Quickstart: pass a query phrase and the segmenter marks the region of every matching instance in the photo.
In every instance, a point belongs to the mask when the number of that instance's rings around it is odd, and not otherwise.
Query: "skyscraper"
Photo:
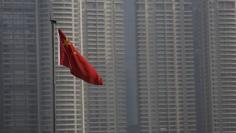
[[[139,123],[140,133],[155,133],[159,132],[164,133],[170,132],[175,133],[192,133],[196,132],[196,122],[195,99],[194,70],[193,55],[192,10],[192,0],[152,0],[136,0],[136,28],[138,75],[138,86],[139,118]]]
[[[73,1],[69,0],[61,1],[55,0],[53,3],[53,15],[57,22],[57,27],[62,29],[70,39],[88,60],[99,72],[105,82],[105,86],[95,86],[82,82],[71,75],[67,69],[61,66],[57,66],[56,75],[56,114],[57,132],[68,132],[75,133],[79,132],[84,133],[98,133],[102,132],[113,133],[126,133],[126,126],[127,122],[126,115],[126,87],[125,68],[124,63],[125,59],[124,40],[124,17],[123,0],[99,0],[101,1],[79,0]]]
[[[78,133],[83,133],[84,118],[82,102],[83,102],[82,97],[81,80],[78,79],[71,75],[68,68],[61,66],[56,65],[55,74],[56,86],[55,90],[56,98],[56,130],[58,133],[63,132],[75,133],[80,132]],[[56,28],[61,28],[65,32],[67,36],[76,46],[79,50],[79,46],[80,40],[79,41],[80,24],[80,19],[79,0],[75,1],[69,0],[63,1],[65,0],[54,0],[52,4],[53,19],[57,20]],[[55,41],[55,59],[57,65],[57,57],[58,53],[57,48],[57,41]],[[57,40],[56,35],[54,40]],[[55,36],[56,34],[56,29],[55,30]]]
[[[209,69],[209,88],[208,86],[209,94],[206,96],[209,97],[208,103],[210,103],[208,107],[211,108],[207,115],[211,116],[209,123],[211,123],[210,130],[214,133],[230,133],[235,132],[236,128],[236,118],[235,114],[236,110],[235,97],[236,99],[236,93],[235,89],[236,85],[236,47],[235,43],[236,39],[236,32],[235,28],[236,28],[235,22],[236,18],[235,13],[236,13],[235,0],[209,0],[208,3],[205,14],[207,14],[207,27],[208,37],[207,35],[208,42],[207,46],[209,50],[208,54],[209,66],[203,69]]]
[[[126,113],[126,86],[125,63],[124,34],[124,0],[104,0],[94,1],[86,0],[83,15],[83,32],[84,30],[83,42],[84,54],[93,65],[98,69],[104,80],[106,84],[102,87],[90,86],[85,86],[86,90],[85,100],[86,104],[86,109],[85,107],[86,115],[86,132],[91,133],[107,132],[108,133],[126,133],[126,126],[127,122]]]
[[[0,0],[0,5],[0,54],[0,133],[14,133],[18,132],[27,133],[34,133],[50,131],[51,121],[51,108],[50,104],[51,96],[51,82],[50,48],[50,30],[48,16],[50,4],[47,0],[35,1],[26,0],[22,1],[15,0],[9,1]]]

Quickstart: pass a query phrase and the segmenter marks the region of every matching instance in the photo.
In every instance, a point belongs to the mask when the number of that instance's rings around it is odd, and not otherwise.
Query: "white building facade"
[[[195,93],[194,80],[193,46],[192,27],[192,4],[191,0],[136,0],[136,23],[137,25],[136,30],[138,77],[138,81],[139,125],[140,133],[196,133]]]
[[[230,133],[235,132],[236,128],[236,114],[235,116],[236,106],[235,102],[236,94],[235,88],[236,86],[236,53],[235,55],[236,47],[235,43],[236,39],[236,33],[235,29],[236,27],[235,23],[236,19],[235,13],[236,13],[236,0],[209,0],[207,10],[208,8],[208,26],[209,38],[208,36],[209,44],[208,43],[209,51],[209,61],[210,88],[209,95],[210,99],[209,101],[211,106],[210,107],[211,111],[209,112],[209,116],[211,116],[211,120],[209,122],[211,126],[210,130],[215,133]]]
[[[125,60],[124,39],[124,21],[123,0],[94,0],[55,0],[53,3],[53,16],[56,21],[57,19],[57,28],[61,28],[80,51],[97,70],[103,79],[105,84],[102,86],[98,86],[90,85],[71,75],[68,69],[62,66],[57,66],[56,75],[56,114],[57,132],[80,133],[126,133],[127,116],[126,115],[126,85],[125,68],[124,64]],[[55,43],[55,49],[57,47]]]

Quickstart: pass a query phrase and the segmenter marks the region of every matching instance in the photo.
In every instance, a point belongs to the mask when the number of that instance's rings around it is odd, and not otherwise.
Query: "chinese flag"
[[[60,29],[58,30],[59,36],[58,35],[59,41],[59,46],[60,50],[59,61],[60,64],[65,66],[69,68],[71,73],[75,76],[89,83],[97,85],[103,85],[103,81],[101,77],[100,77],[95,69],[78,51],[74,46],[72,42],[70,42],[63,32]]]

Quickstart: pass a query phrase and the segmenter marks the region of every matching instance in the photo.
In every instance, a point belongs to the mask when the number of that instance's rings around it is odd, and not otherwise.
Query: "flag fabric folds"
[[[77,77],[89,83],[97,85],[103,85],[103,81],[101,77],[98,74],[94,67],[82,56],[74,46],[72,42],[68,39],[64,33],[59,29],[58,31],[59,37],[58,35],[59,41],[59,53],[60,51],[59,59],[59,64],[65,66],[69,68],[71,73],[72,74]]]

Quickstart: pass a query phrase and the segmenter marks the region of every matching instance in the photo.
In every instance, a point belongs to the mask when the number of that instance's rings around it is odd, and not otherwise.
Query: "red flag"
[[[59,54],[60,59],[59,61],[61,65],[63,65],[69,68],[70,68],[70,72],[75,76],[89,83],[97,85],[103,85],[103,81],[91,64],[89,64],[87,60],[82,56],[74,46],[72,42],[70,42],[63,32],[59,29],[58,32],[59,32],[60,56]]]

